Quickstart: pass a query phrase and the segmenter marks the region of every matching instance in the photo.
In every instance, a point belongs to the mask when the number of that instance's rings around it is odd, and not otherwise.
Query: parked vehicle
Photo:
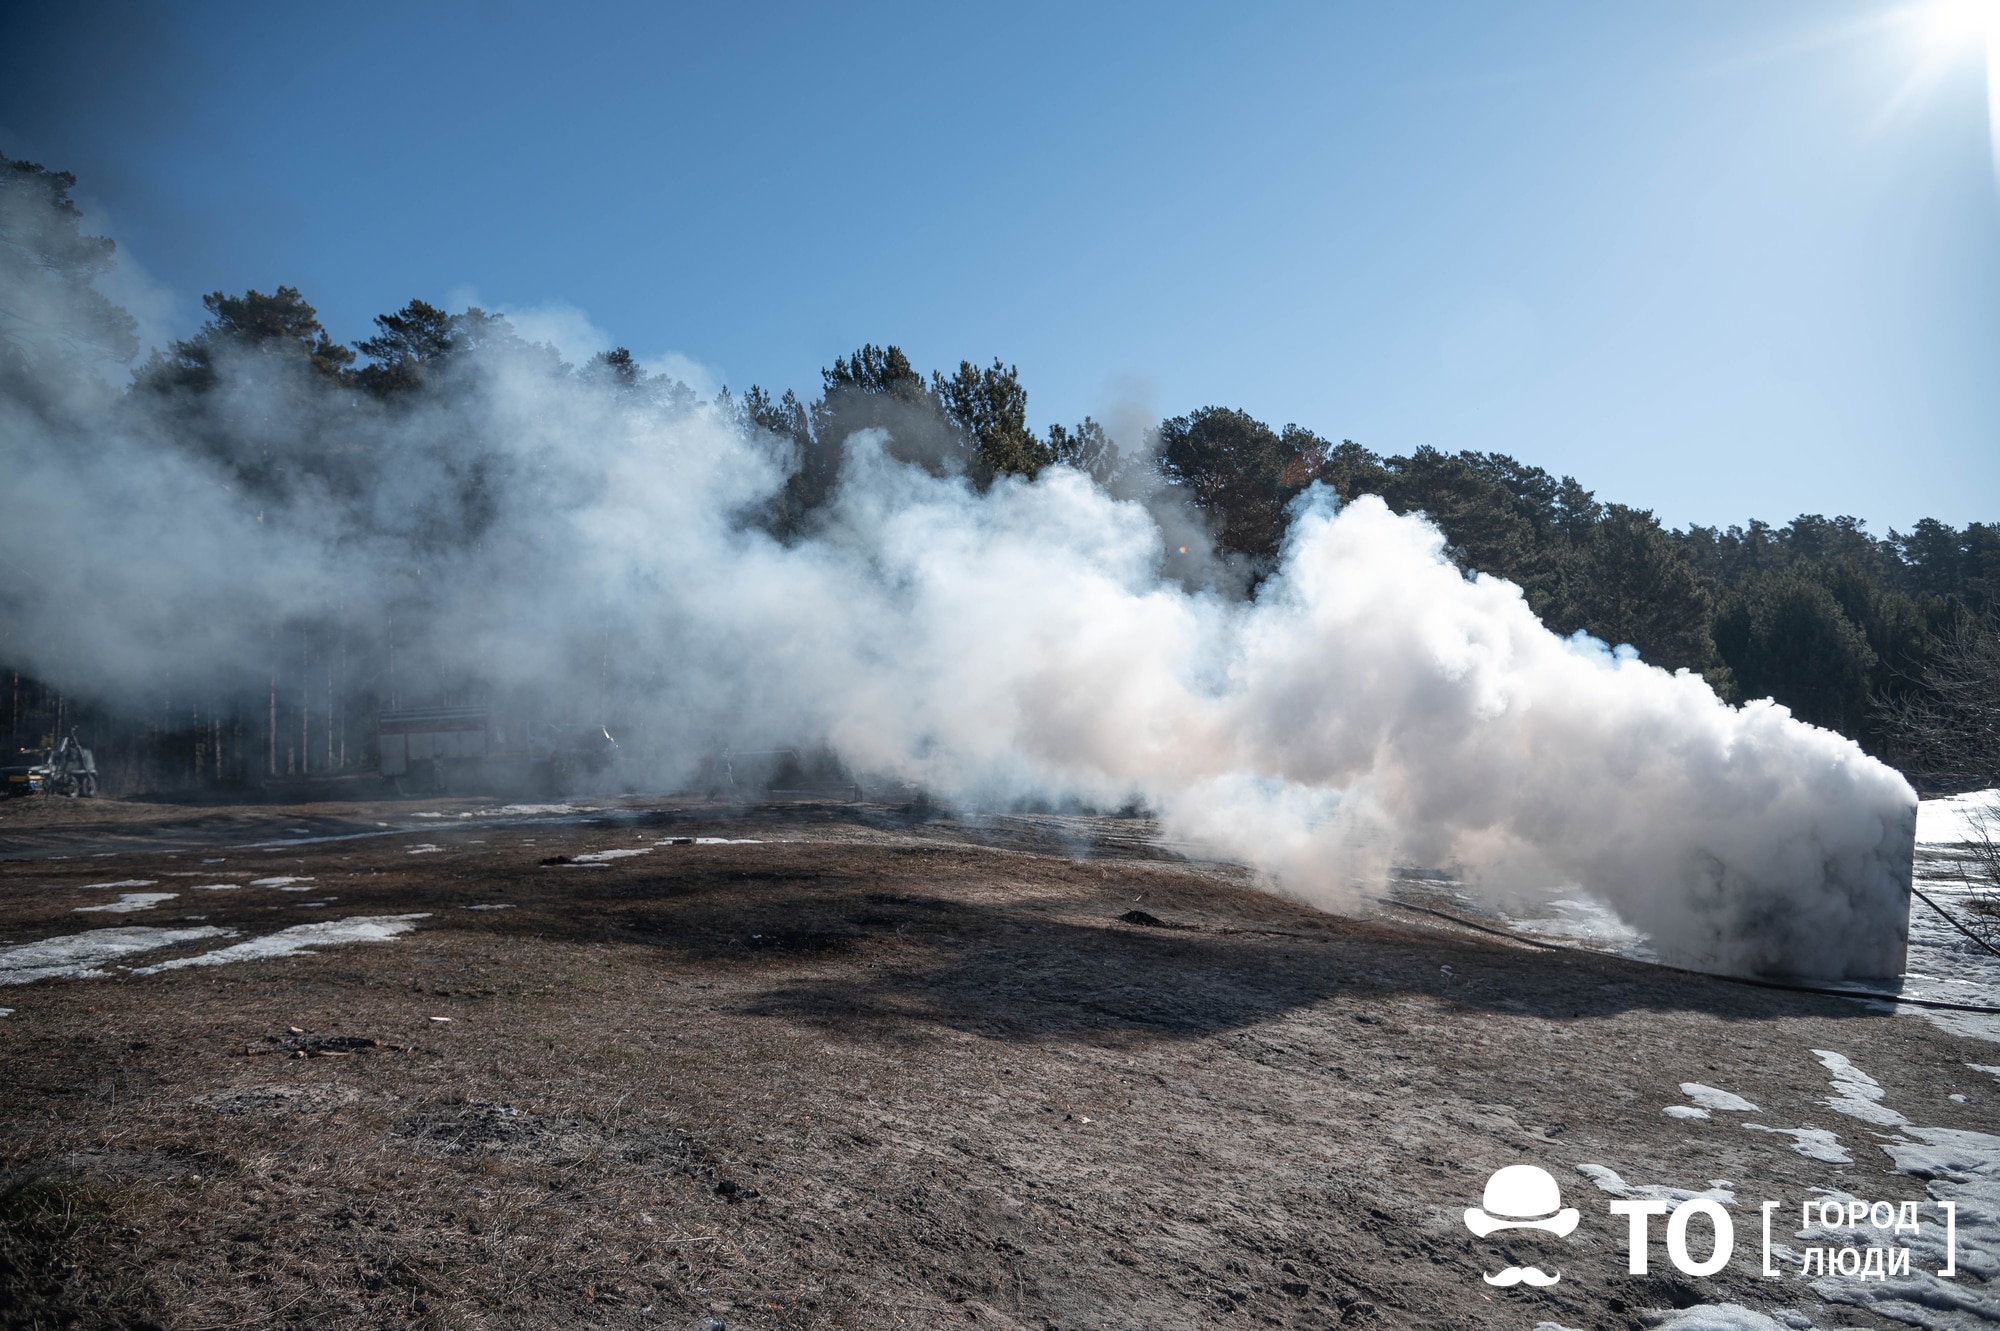
[[[16,757],[28,759],[0,768],[7,797],[17,797],[38,794],[54,794],[69,797],[92,797],[98,792],[98,776],[92,751],[82,746],[73,731],[58,742],[39,751],[24,750]]]

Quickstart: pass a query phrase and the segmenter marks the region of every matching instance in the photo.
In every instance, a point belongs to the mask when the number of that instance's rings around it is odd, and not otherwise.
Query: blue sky
[[[1681,524],[1852,512],[1874,527],[2000,519],[2000,198],[1977,44],[1932,45],[1893,3],[1632,3],[1594,4],[812,6],[64,4],[0,17],[0,151],[77,171],[80,199],[158,289],[131,295],[163,336],[194,327],[203,290],[299,285],[341,339],[413,296],[505,308],[576,355],[601,336],[733,386],[816,388],[818,368],[864,341],[898,341],[922,367],[1001,357],[1020,366],[1034,423],[1142,419],[1218,402],[1395,453],[1426,445],[1508,452]]]

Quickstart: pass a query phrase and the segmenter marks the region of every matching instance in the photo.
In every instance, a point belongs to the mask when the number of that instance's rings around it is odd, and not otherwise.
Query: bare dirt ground
[[[1893,1172],[1866,1124],[1831,1113],[1817,1048],[1844,1052],[1918,1123],[1994,1131],[2000,1084],[1964,1065],[2000,1062],[2000,1049],[1845,1000],[1755,989],[1593,956],[1539,952],[1411,913],[1335,918],[1258,890],[1241,870],[1175,857],[1138,820],[1017,818],[972,825],[889,806],[794,804],[739,811],[683,801],[618,801],[587,814],[478,814],[496,801],[227,809],[38,800],[0,808],[0,938],[13,945],[106,927],[224,927],[238,932],[120,959],[137,967],[316,921],[422,913],[405,936],[272,959],[0,987],[0,1293],[5,1327],[681,1327],[712,1315],[735,1327],[1441,1327],[1639,1327],[1653,1310],[1724,1301],[1800,1311],[1819,1325],[1892,1326],[1756,1272],[1756,1204],[1829,1188],[1882,1200],[1925,1199],[1922,1182]],[[1603,1164],[1631,1183],[1735,1190],[1739,1259],[1704,1281],[1674,1274],[1655,1235],[1651,1276],[1626,1275],[1624,1225],[1578,1165]],[[1496,1167],[1527,1161],[1551,1170],[1584,1220],[1569,1239],[1474,1240],[1460,1218]],[[1827,1165],[1720,1112],[1710,1122],[1666,1117],[1683,1081],[1721,1087],[1757,1102],[1759,1123],[1837,1130],[1855,1163]],[[1493,1289],[1480,1278],[1506,1261],[1560,1267],[1554,1287]],[[131,914],[83,913],[133,879],[177,897]]]

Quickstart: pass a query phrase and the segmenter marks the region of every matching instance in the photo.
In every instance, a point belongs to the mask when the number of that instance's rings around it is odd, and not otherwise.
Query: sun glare
[[[1956,69],[1962,69],[1966,61],[1978,61],[1984,78],[1988,111],[1990,150],[1993,154],[1996,184],[2000,184],[2000,0],[1928,0],[1884,15],[1887,24],[1900,27],[1923,49],[1918,61],[1885,111],[1885,119],[1905,114]]]
[[[1934,48],[1954,48],[1985,45],[1995,36],[1996,24],[2000,24],[2000,0],[1934,0],[1920,8],[1915,16],[1918,29],[1925,43]]]

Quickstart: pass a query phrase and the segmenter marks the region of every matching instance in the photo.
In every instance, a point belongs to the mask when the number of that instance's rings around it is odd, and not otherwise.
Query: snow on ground
[[[433,843],[421,843],[406,849],[406,854],[442,853],[445,848]]]
[[[154,927],[129,926],[94,930],[81,934],[60,936],[0,949],[0,985],[20,985],[47,978],[99,977],[108,973],[98,967],[116,958],[168,946],[235,934],[233,930],[210,926],[174,929]]]
[[[176,899],[179,894],[175,892],[125,892],[114,902],[75,908],[78,913],[129,913],[153,908],[163,902]]]
[[[1812,1051],[1830,1073],[1835,1094],[1823,1101],[1827,1106],[1844,1115],[1886,1127],[1906,1127],[1909,1121],[1901,1114],[1882,1103],[1886,1093],[1879,1083],[1856,1067],[1845,1056],[1833,1051],[1816,1049]]]
[[[649,853],[650,847],[617,848],[579,854],[571,858],[573,863],[600,863]]]
[[[1989,789],[1938,799],[1925,800],[1919,803],[1916,841],[1921,845],[1963,843],[1974,838],[1975,821],[1984,818],[2000,823],[2000,789]],[[1995,836],[2000,836],[2000,824],[1994,827]]]
[[[1698,1083],[1680,1083],[1681,1092],[1694,1103],[1687,1105],[1668,1105],[1661,1111],[1667,1116],[1682,1119],[1710,1119],[1712,1111],[1735,1112],[1755,1112],[1758,1107],[1745,1099],[1732,1093]]]
[[[1758,1106],[1735,1094],[1698,1083],[1680,1083],[1680,1090],[1696,1105],[1708,1110],[1730,1112],[1758,1112]]]
[[[1614,1197],[1637,1199],[1664,1200],[1676,1205],[1693,1198],[1705,1198],[1726,1206],[1735,1206],[1736,1200],[1731,1180],[1710,1180],[1709,1190],[1693,1191],[1658,1185],[1636,1185],[1626,1183],[1616,1172],[1605,1166],[1585,1163],[1577,1166],[1578,1172],[1591,1179],[1600,1190]]]
[[[214,883],[195,885],[190,885],[189,890],[210,891],[236,890],[243,885],[234,883],[219,883]]]
[[[299,955],[314,947],[346,943],[389,941],[416,928],[414,921],[427,918],[428,912],[386,916],[363,916],[299,925],[193,957],[179,958],[135,969],[134,973],[143,975],[192,966],[214,966],[240,961],[270,959]]]
[[[1790,1137],[1793,1141],[1791,1149],[1804,1157],[1831,1164],[1852,1164],[1853,1159],[1834,1132],[1812,1128],[1778,1128],[1756,1123],[1744,1123],[1743,1127],[1747,1130]]]
[[[295,876],[281,875],[250,880],[249,887],[275,887],[284,890],[294,890],[305,891],[311,889],[301,888],[293,889],[291,885],[315,881],[311,876]]]
[[[157,880],[147,879],[129,879],[109,882],[86,884],[82,885],[78,890],[133,888],[153,886]]]
[[[1656,1324],[1661,1331],[1810,1331],[1814,1324],[1805,1315],[1789,1309],[1782,1309],[1768,1315],[1731,1303],[1719,1305],[1701,1305],[1673,1311]]]
[[[1879,1143],[1898,1172],[1925,1180],[1931,1201],[1955,1203],[1957,1278],[1935,1275],[1950,1260],[1942,1218],[1931,1207],[1915,1236],[1899,1236],[1897,1242],[1911,1248],[1911,1275],[1886,1282],[1829,1277],[1813,1281],[1813,1289],[1829,1302],[1845,1303],[1929,1331],[1968,1331],[2000,1325],[2000,1298],[1983,1286],[2000,1276],[2000,1136],[1975,1131],[1918,1126],[1884,1103],[1885,1094],[1880,1084],[1837,1052],[1814,1050],[1831,1075],[1835,1095],[1826,1102],[1838,1112],[1898,1130]],[[1851,1230],[1822,1231],[1815,1226],[1799,1231],[1797,1238],[1852,1244]],[[1825,1199],[1844,1203],[1862,1200],[1830,1190]]]

